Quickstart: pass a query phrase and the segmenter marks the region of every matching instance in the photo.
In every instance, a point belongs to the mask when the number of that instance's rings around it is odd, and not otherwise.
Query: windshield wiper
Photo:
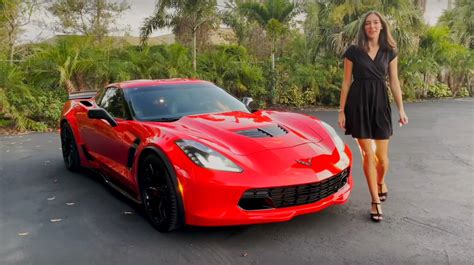
[[[178,120],[182,117],[161,117],[163,118],[152,119],[149,121],[160,122],[173,122]]]

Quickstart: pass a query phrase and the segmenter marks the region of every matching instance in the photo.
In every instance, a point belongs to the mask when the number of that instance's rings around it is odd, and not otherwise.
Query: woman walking
[[[380,202],[387,199],[388,191],[385,179],[389,163],[388,155],[389,139],[393,132],[391,117],[391,110],[386,83],[386,76],[388,75],[391,90],[399,111],[399,120],[400,126],[408,123],[408,118],[404,110],[401,91],[398,77],[396,44],[381,14],[371,10],[362,17],[356,44],[349,47],[344,54],[344,79],[341,90],[339,115],[338,120],[339,126],[345,130],[345,134],[355,138],[361,151],[364,172],[368,185],[372,201],[370,216],[373,221],[379,222],[383,219],[383,215]]]

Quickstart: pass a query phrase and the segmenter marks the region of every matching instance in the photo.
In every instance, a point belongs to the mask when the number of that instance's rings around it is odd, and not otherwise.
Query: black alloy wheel
[[[168,232],[173,230],[179,228],[178,220],[179,214],[177,198],[177,193],[169,174],[163,165],[162,161],[155,155],[150,155],[144,159],[139,170],[140,174],[140,191],[144,209],[152,225],[160,232]]]
[[[61,126],[61,141],[62,153],[66,168],[71,171],[77,171],[81,168],[80,164],[80,160],[75,139],[70,126],[67,122],[63,122]]]

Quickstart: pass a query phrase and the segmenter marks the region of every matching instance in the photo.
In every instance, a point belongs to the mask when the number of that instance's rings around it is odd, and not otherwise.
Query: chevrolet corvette
[[[312,116],[290,112],[263,110],[252,110],[249,106],[252,98],[245,98],[241,101],[210,82],[192,79],[170,79],[166,80],[134,80],[109,85],[96,92],[83,92],[71,94],[62,111],[60,130],[63,157],[67,170],[76,171],[85,168],[95,171],[112,187],[142,206],[150,222],[158,231],[167,232],[189,225],[204,226],[218,226],[252,224],[285,221],[302,214],[314,213],[334,204],[343,204],[348,200],[353,184],[351,172],[352,153],[330,125]]]

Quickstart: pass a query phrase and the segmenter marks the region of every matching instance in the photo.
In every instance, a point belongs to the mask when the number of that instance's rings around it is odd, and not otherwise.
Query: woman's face
[[[365,21],[364,30],[365,28],[365,33],[368,39],[373,39],[377,40],[379,36],[380,32],[383,28],[382,29],[382,24],[379,17],[375,14],[372,14],[368,15]]]

